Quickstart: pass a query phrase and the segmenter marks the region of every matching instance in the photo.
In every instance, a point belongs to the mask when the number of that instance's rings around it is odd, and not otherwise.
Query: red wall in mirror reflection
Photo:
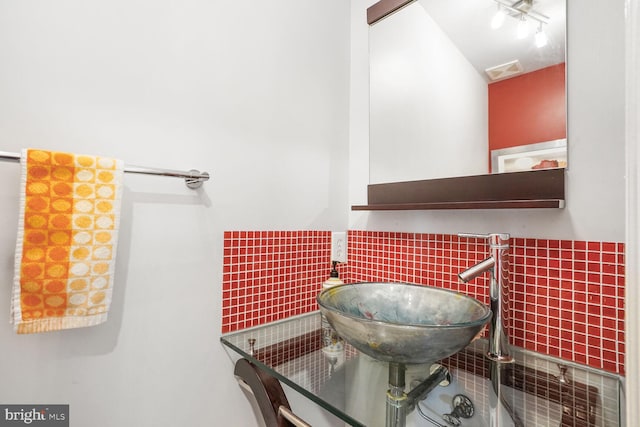
[[[565,62],[516,77],[496,82],[489,85],[488,95],[489,101],[489,151],[499,149],[566,138],[566,93]]]

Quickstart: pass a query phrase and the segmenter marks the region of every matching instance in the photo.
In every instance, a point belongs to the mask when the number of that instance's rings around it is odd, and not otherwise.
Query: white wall
[[[243,426],[255,423],[249,406],[233,379],[231,361],[219,342],[220,328],[223,231],[233,229],[347,229],[347,196],[349,60],[349,4],[341,0],[277,0],[266,2],[139,0],[0,1],[0,150],[15,152],[26,146],[119,157],[128,164],[209,171],[213,178],[198,191],[189,190],[180,179],[126,175],[114,294],[109,322],[96,327],[29,336],[15,336],[8,321],[0,322],[0,403],[70,403],[72,426]],[[0,319],[9,319],[9,298],[18,214],[18,164],[1,163],[0,176]]]
[[[378,183],[436,178],[487,173],[488,131],[488,87],[485,80],[427,12],[421,2],[413,2],[395,13],[392,19],[384,19],[371,26],[369,33],[370,95],[370,171],[370,183]]]
[[[625,99],[624,50],[625,44],[624,1],[606,2],[595,0],[568,0],[568,125],[569,167],[566,184],[567,208],[560,210],[503,210],[376,212],[352,212],[350,216],[350,228],[355,229],[448,233],[467,232],[506,232],[522,237],[623,242],[625,238],[624,222],[625,214],[624,105]],[[368,175],[368,118],[361,110],[368,108],[368,73],[366,8],[375,2],[368,0],[352,0],[351,93],[350,204],[366,204],[366,187]]]

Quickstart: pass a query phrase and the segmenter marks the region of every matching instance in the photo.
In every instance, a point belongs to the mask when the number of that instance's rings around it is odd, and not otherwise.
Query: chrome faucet
[[[505,233],[499,234],[479,234],[459,233],[458,237],[464,238],[487,239],[491,253],[488,258],[458,274],[461,280],[466,283],[483,273],[488,271],[490,275],[489,295],[490,299],[490,307],[493,313],[489,328],[489,348],[486,356],[491,360],[504,363],[513,362],[513,358],[511,354],[507,329],[509,322],[509,259],[510,235]]]

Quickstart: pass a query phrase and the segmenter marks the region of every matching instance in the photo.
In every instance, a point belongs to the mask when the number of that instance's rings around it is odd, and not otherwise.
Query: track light
[[[524,15],[523,13],[520,17],[517,28],[517,38],[519,39],[523,39],[527,37],[529,32],[528,24]]]
[[[541,22],[538,28],[534,37],[536,47],[541,48],[547,45],[548,41],[548,38],[542,27],[542,23]]]
[[[491,21],[491,29],[498,29],[503,25],[507,15],[518,20],[516,35],[517,39],[524,39],[529,35],[531,22],[539,24],[534,37],[535,47],[542,48],[548,44],[548,38],[543,29],[543,24],[549,24],[550,18],[533,9],[533,0],[518,0],[514,2],[511,0],[493,0],[497,3],[498,9]]]
[[[496,13],[493,17],[491,23],[491,28],[495,30],[495,29],[499,29],[503,24],[505,20],[506,14],[500,4],[498,4],[498,9]]]

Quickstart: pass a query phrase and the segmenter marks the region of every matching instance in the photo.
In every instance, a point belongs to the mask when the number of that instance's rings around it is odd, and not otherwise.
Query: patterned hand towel
[[[95,325],[106,321],[111,298],[122,187],[123,164],[119,160],[75,154],[28,149],[22,151],[21,166],[21,194],[20,221],[16,248],[15,273],[12,294],[11,319],[16,333],[35,333]]]

